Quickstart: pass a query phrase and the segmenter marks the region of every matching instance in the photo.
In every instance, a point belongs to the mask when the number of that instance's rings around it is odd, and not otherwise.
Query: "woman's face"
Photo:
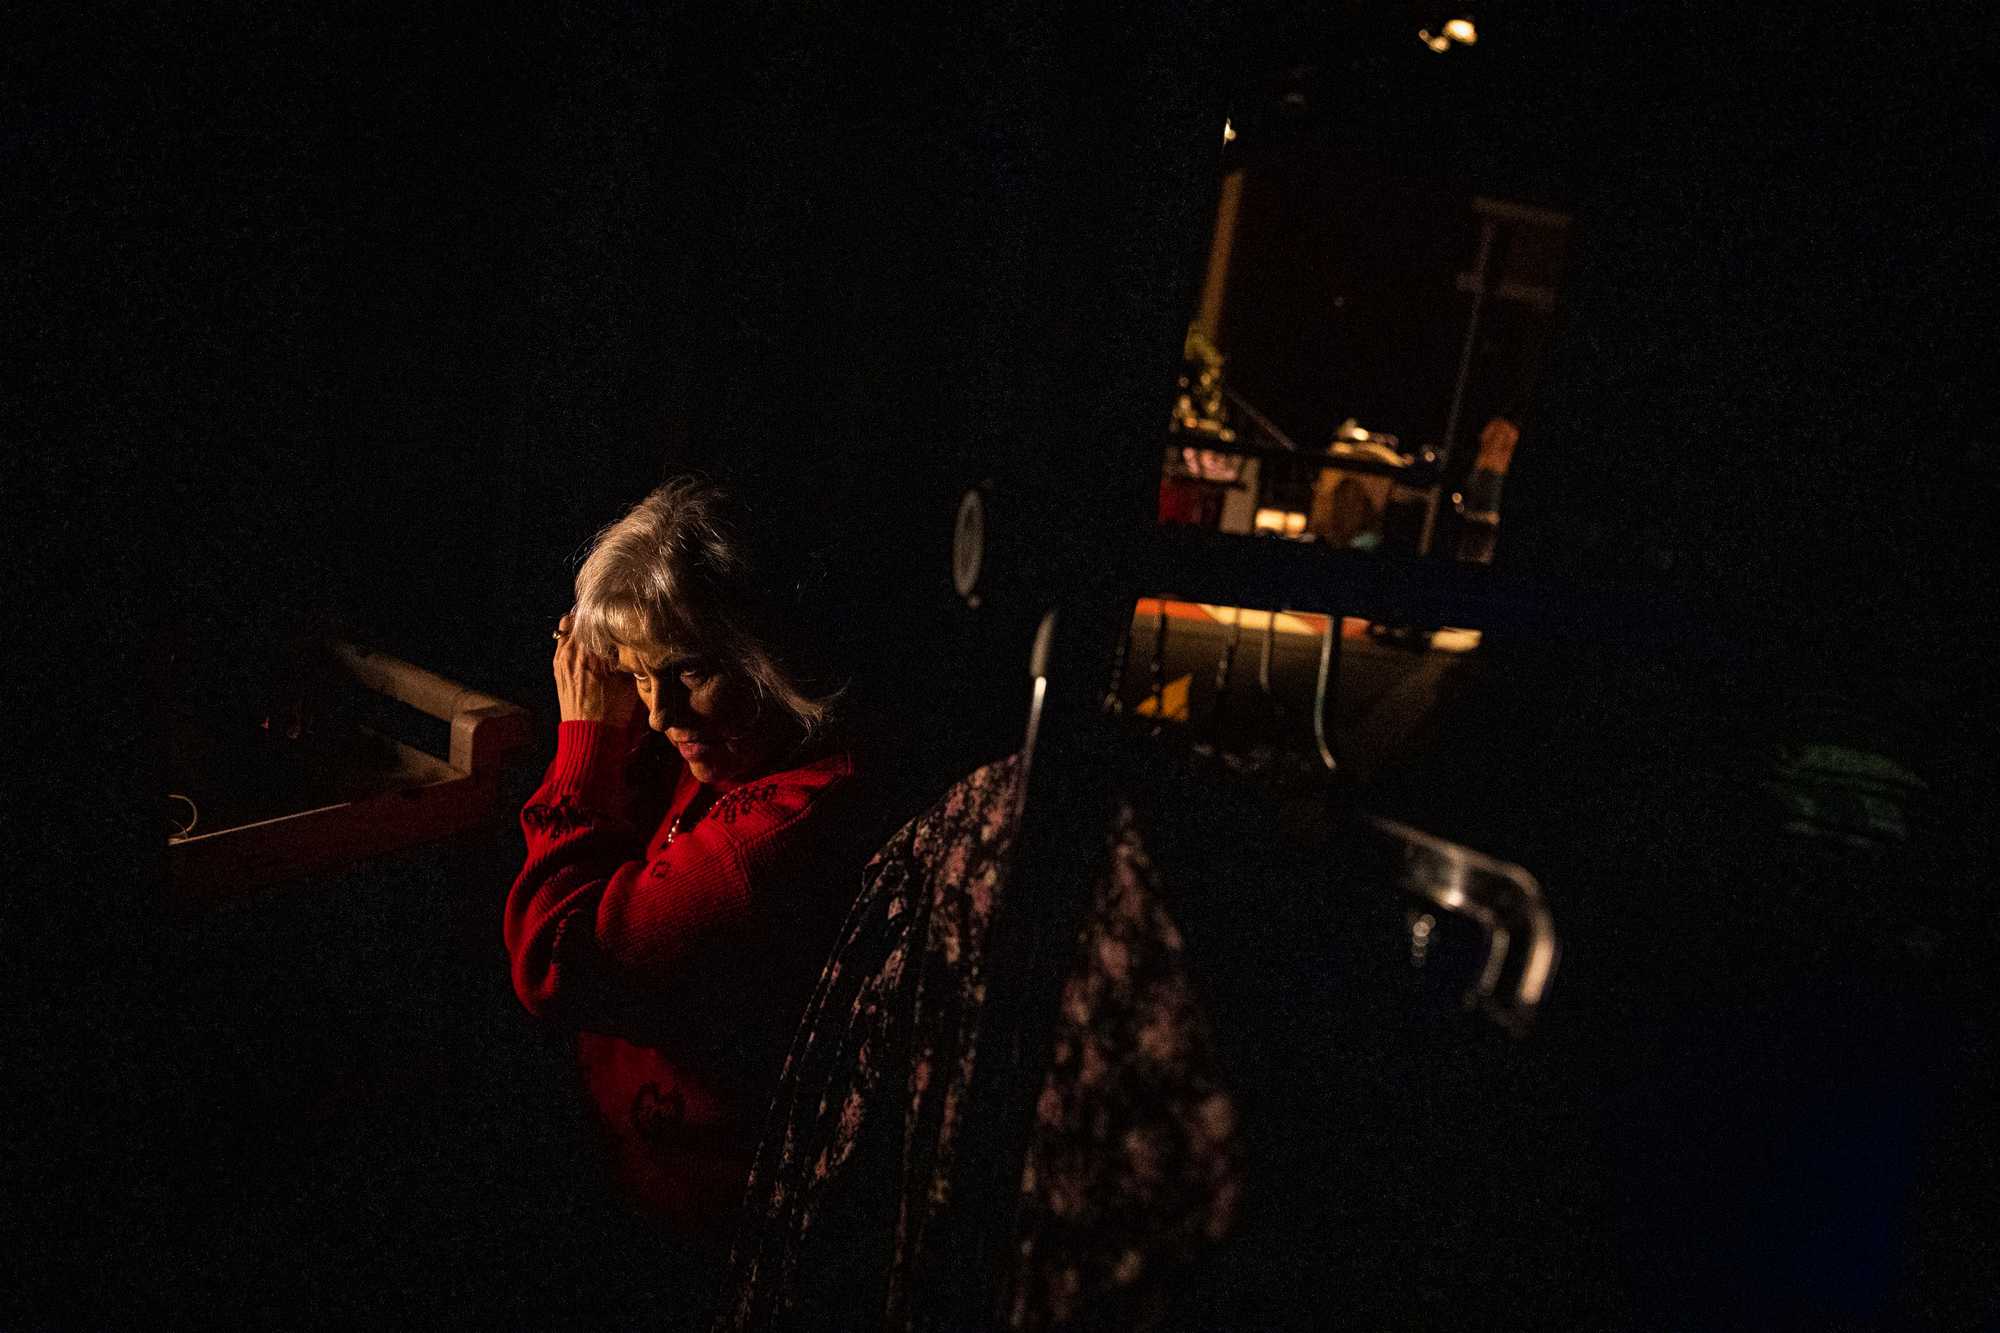
[[[618,668],[632,675],[652,729],[661,733],[676,747],[693,776],[704,784],[739,782],[755,776],[773,747],[773,741],[751,682],[707,656],[662,645],[619,645]]]

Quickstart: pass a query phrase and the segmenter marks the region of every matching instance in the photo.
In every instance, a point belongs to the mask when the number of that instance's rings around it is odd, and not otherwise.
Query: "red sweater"
[[[718,791],[696,782],[674,754],[640,728],[562,721],[555,760],[521,815],[528,857],[507,899],[504,928],[516,993],[531,1013],[577,1030],[580,1071],[612,1145],[617,1176],[636,1205],[664,1216],[698,1243],[725,1244],[724,1225],[738,1203],[768,1096],[808,993],[858,881],[858,850],[842,846],[855,767],[851,755],[836,752]]]

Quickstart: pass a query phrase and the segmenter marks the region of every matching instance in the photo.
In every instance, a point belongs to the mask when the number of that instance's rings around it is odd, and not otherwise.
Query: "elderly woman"
[[[757,567],[720,487],[695,478],[665,483],[598,536],[575,581],[575,606],[556,628],[553,668],[561,718],[555,759],[522,814],[528,857],[507,899],[504,925],[516,993],[531,1013],[577,1032],[576,1057],[627,1199],[705,1252],[722,1248],[784,1050],[877,835],[857,803],[856,762],[833,722],[837,692],[812,690],[799,661],[800,606]]]

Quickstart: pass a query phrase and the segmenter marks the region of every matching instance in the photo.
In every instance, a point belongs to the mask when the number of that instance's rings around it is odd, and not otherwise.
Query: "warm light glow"
[[[1226,144],[1234,141],[1236,137],[1236,133],[1230,120],[1226,119],[1223,130],[1223,142]]]
[[[1478,35],[1475,23],[1469,18],[1462,17],[1448,20],[1435,36],[1427,29],[1419,29],[1418,37],[1433,52],[1441,53],[1450,49],[1454,42],[1469,46],[1477,43]]]
[[[1185,722],[1190,720],[1190,700],[1193,675],[1189,673],[1165,684],[1158,695],[1150,695],[1133,709],[1140,716],[1159,716],[1165,720]]]
[[[1256,530],[1295,536],[1303,534],[1308,516],[1304,512],[1283,510],[1274,508],[1261,508],[1256,511],[1253,521]]]
[[[1453,628],[1443,628],[1433,632],[1430,643],[1431,651],[1454,653],[1470,652],[1479,646],[1482,636],[1481,631],[1475,629]]]

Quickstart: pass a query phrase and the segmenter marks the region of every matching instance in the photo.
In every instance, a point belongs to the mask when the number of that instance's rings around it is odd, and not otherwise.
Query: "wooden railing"
[[[385,736],[396,760],[392,767],[370,782],[365,795],[280,816],[171,840],[167,851],[174,903],[184,909],[216,905],[273,884],[296,879],[463,833],[491,817],[500,789],[500,774],[507,757],[530,739],[531,717],[525,709],[458,684],[393,656],[335,640],[329,647],[334,657],[361,686],[449,724],[449,755],[440,758]]]

